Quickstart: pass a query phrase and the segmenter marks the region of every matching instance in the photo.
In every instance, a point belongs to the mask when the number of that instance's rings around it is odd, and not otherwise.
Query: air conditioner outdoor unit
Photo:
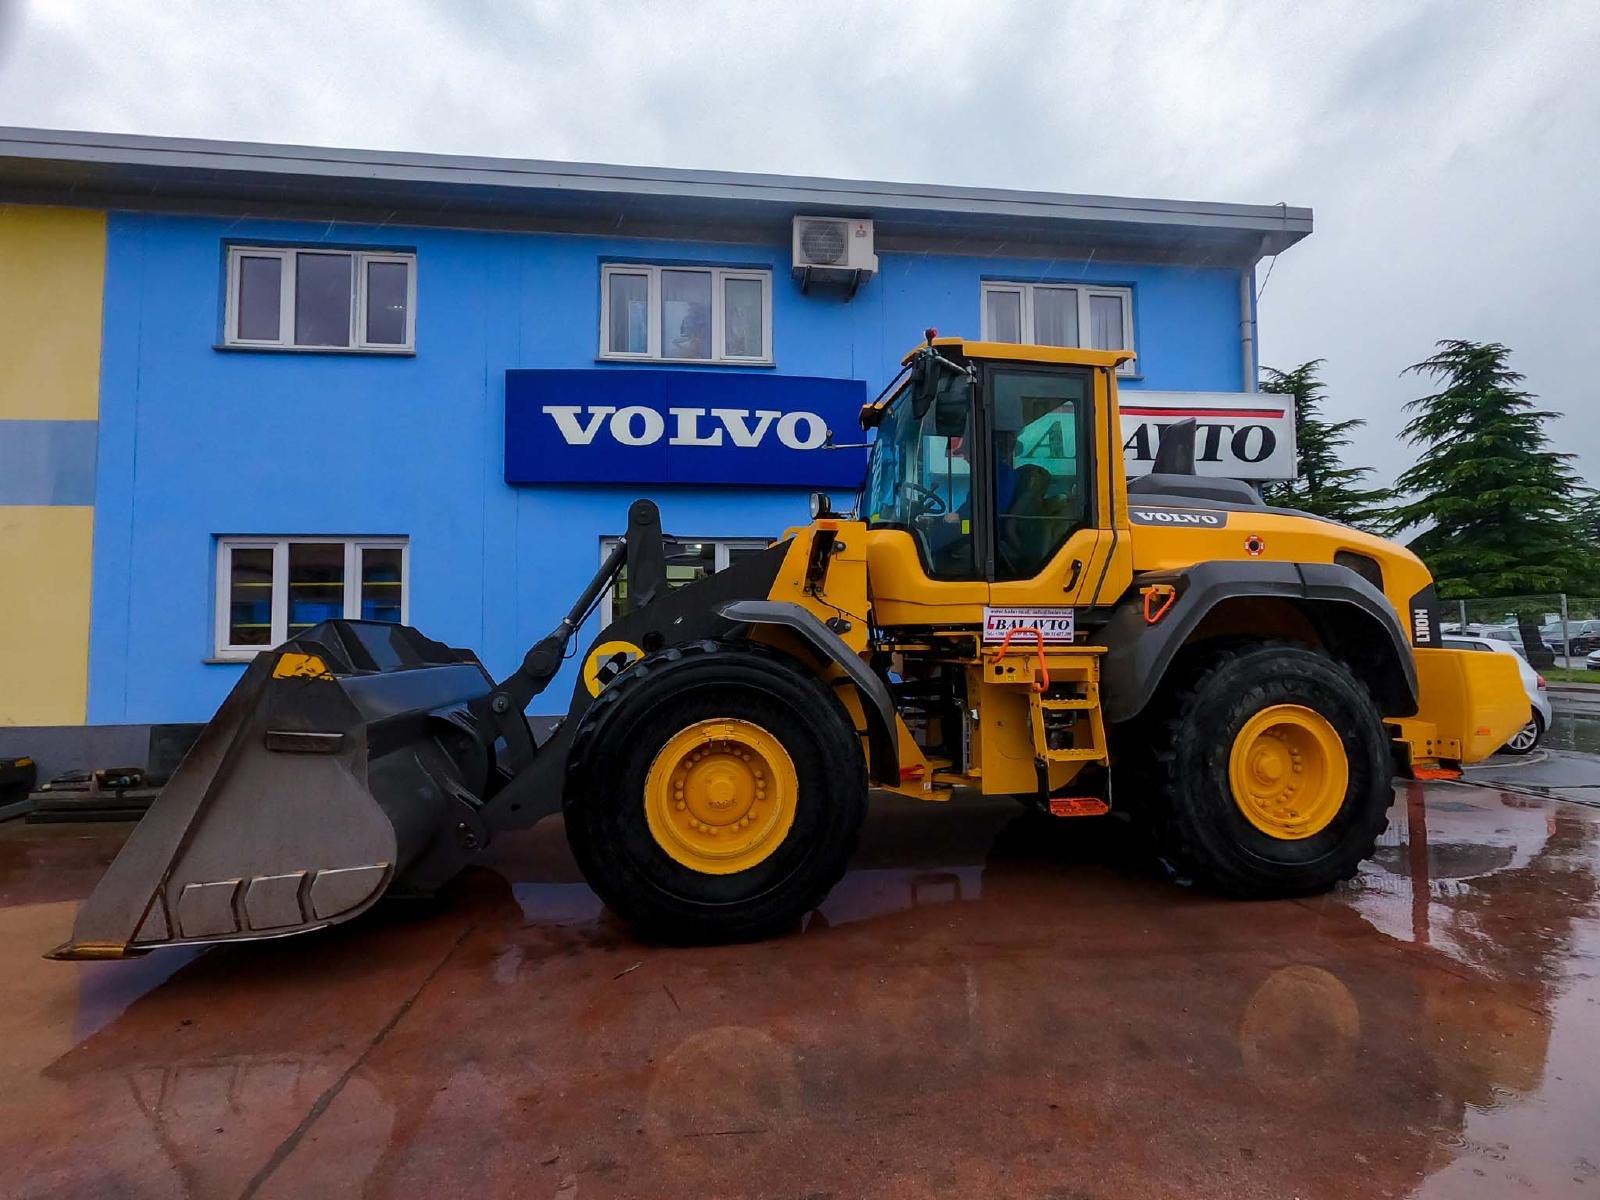
[[[793,238],[792,255],[794,276],[801,281],[803,291],[811,282],[844,283],[854,293],[863,276],[877,271],[878,261],[874,249],[873,221],[865,219],[809,216],[796,216],[793,220]]]

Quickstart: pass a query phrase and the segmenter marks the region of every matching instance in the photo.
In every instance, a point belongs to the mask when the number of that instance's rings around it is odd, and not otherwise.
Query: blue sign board
[[[601,368],[573,370],[508,370],[506,378],[505,478],[508,483],[570,483],[857,487],[865,470],[865,451],[823,449],[830,430],[840,443],[860,443],[858,414],[867,397],[864,381],[713,371]]]

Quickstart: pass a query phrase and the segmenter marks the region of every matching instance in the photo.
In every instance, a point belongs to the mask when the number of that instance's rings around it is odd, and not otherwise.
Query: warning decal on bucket
[[[1069,643],[1073,641],[1075,628],[1075,609],[1068,607],[1053,608],[986,607],[983,637],[985,643],[1001,642],[1009,631],[1023,629],[1038,629],[1046,643]],[[1033,638],[1030,632],[1025,641],[1031,642]]]

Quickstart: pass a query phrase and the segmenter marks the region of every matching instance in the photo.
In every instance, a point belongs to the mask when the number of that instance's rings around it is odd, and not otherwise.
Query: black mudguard
[[[1150,701],[1179,650],[1211,610],[1225,600],[1242,597],[1275,597],[1289,601],[1300,609],[1329,645],[1339,649],[1362,648],[1352,666],[1372,690],[1381,710],[1388,716],[1409,716],[1417,711],[1418,693],[1416,673],[1404,624],[1384,594],[1350,568],[1333,564],[1218,561],[1202,563],[1180,571],[1142,573],[1091,642],[1108,648],[1102,659],[1101,696],[1105,720],[1114,724],[1135,718]],[[1154,584],[1171,584],[1178,593],[1169,610],[1154,624],[1146,623],[1141,588]]]

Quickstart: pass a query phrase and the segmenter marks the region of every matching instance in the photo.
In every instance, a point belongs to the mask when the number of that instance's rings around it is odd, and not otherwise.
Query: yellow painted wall
[[[86,717],[93,509],[85,506],[0,506],[0,603],[0,725],[58,725],[83,723]]]
[[[0,204],[0,421],[93,421],[98,418],[102,315],[106,256],[106,215],[101,211]],[[93,507],[23,503],[0,506],[0,726],[77,724],[86,721],[93,522]]]
[[[0,204],[0,419],[96,419],[98,412],[101,330],[106,250],[106,218],[102,211]]]

